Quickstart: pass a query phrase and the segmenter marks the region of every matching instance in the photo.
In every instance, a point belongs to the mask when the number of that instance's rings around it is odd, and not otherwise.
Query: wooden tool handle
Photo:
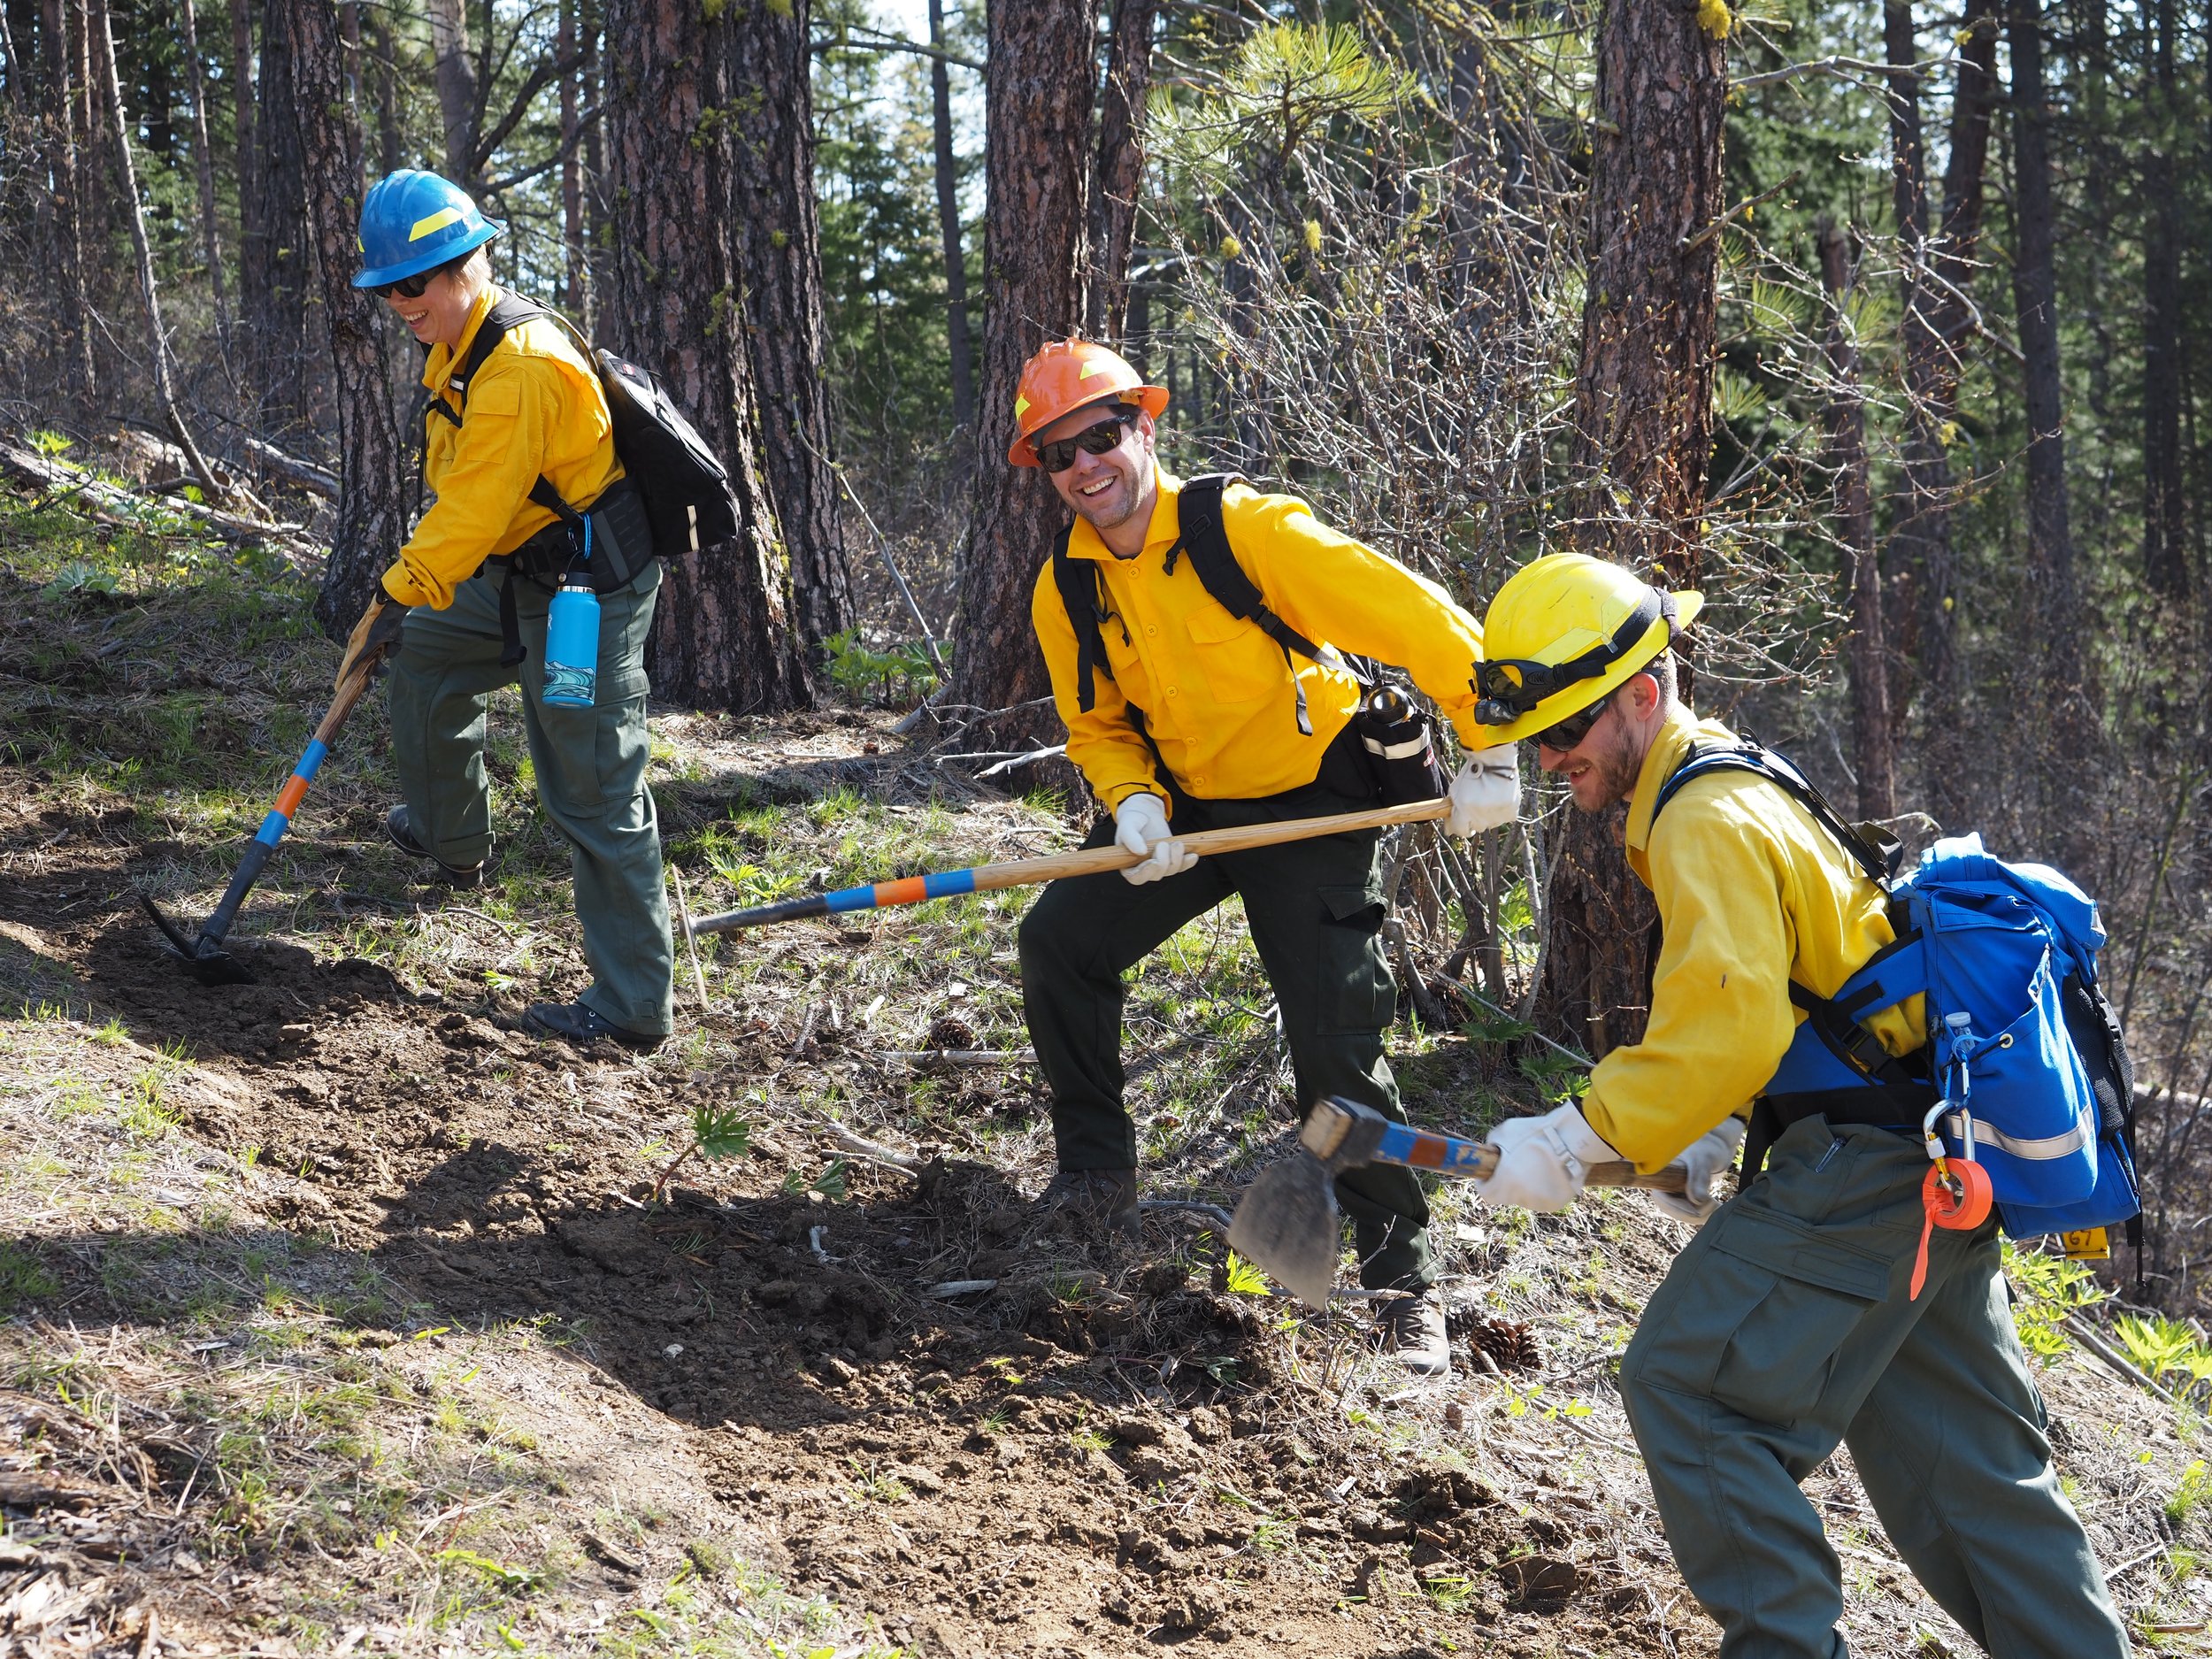
[[[1175,837],[1194,856],[1217,855],[1330,835],[1442,819],[1449,812],[1448,800],[1440,799],[1310,818],[1275,821],[1193,833]],[[974,872],[974,890],[995,890],[1055,879],[1118,871],[1142,862],[1143,856],[1111,843],[1104,847],[978,867]]]

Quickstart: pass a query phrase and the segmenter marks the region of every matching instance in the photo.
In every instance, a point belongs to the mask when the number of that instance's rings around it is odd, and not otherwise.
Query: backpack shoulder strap
[[[1236,558],[1225,529],[1221,499],[1230,484],[1246,481],[1237,473],[1204,474],[1187,481],[1178,500],[1179,535],[1166,555],[1164,569],[1171,575],[1179,552],[1188,553],[1194,571],[1210,596],[1233,615],[1257,625],[1283,649],[1287,663],[1294,654],[1318,661],[1322,649],[1289,626],[1266,604],[1263,594]],[[1302,735],[1313,735],[1302,684],[1294,680],[1297,723]]]
[[[1095,705],[1095,674],[1102,672],[1111,677],[1107,663],[1102,631],[1103,617],[1096,572],[1070,557],[1068,550],[1072,531],[1071,524],[1057,534],[1051,557],[1053,578],[1076,637],[1078,651],[1078,694],[1079,711],[1090,712]]]
[[[449,370],[445,387],[430,391],[426,397],[423,413],[441,413],[457,427],[462,425],[468,388],[486,360],[512,329],[533,319],[549,314],[545,308],[530,300],[511,295],[502,297],[485,315],[461,361]],[[459,405],[449,402],[444,394],[449,390],[457,396]]]
[[[1723,771],[1746,771],[1776,784],[1800,803],[1823,826],[1874,882],[1886,888],[1893,879],[1901,844],[1884,835],[1878,846],[1876,837],[1845,821],[1816,787],[1786,757],[1747,740],[1731,748],[1694,749],[1663,784],[1653,814],[1653,823],[1682,787],[1696,779]]]

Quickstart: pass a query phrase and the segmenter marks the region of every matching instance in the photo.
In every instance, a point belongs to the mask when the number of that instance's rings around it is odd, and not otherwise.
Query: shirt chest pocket
[[[1214,702],[1225,705],[1253,703],[1279,690],[1288,673],[1283,649],[1255,623],[1236,618],[1218,605],[1207,605],[1191,612],[1186,624],[1192,657]]]

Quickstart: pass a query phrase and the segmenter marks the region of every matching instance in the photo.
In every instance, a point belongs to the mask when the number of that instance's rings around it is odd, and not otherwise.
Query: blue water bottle
[[[555,595],[549,610],[542,703],[561,707],[590,708],[595,702],[601,604],[587,574],[571,572]],[[583,559],[588,565],[590,549],[590,519],[584,519]]]

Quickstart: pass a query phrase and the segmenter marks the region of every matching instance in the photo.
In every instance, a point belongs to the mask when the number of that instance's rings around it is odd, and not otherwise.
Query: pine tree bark
[[[195,478],[211,501],[226,500],[228,495],[214,477],[182,417],[176,395],[152,254],[138,191],[136,171],[129,134],[131,125],[119,75],[107,0],[90,0],[87,20],[92,68],[98,80],[98,90],[109,119],[109,136],[113,145],[149,330],[149,348],[157,398],[165,423]]]
[[[1099,114],[1099,139],[1090,205],[1089,247],[1093,264],[1088,286],[1086,326],[1091,336],[1118,344],[1124,336],[1129,302],[1128,272],[1144,165],[1143,123],[1151,76],[1152,42],[1157,0],[1115,0],[1110,55]]]
[[[973,355],[969,320],[964,248],[958,200],[958,180],[953,141],[949,67],[942,55],[931,58],[933,164],[935,193],[945,265],[949,349],[955,427],[971,431],[975,416]],[[929,42],[942,53],[945,45],[941,0],[928,0]]]
[[[206,107],[206,79],[198,45],[194,0],[179,0],[178,16],[188,68],[188,81],[192,103],[193,142],[204,254],[207,263],[219,348],[227,358],[231,343],[231,321],[221,253],[213,158]]]
[[[730,219],[735,173],[734,138],[723,114],[741,90],[730,83],[729,17],[707,21],[695,0],[609,0],[605,12],[606,139],[615,245],[612,287],[602,312],[618,349],[657,374],[730,469],[742,513],[736,541],[696,551],[669,549],[648,665],[659,695],[700,707],[763,712],[809,704],[812,693],[804,649],[797,635],[787,565],[758,457],[763,444],[751,373],[736,309],[743,279],[742,258]]]
[[[407,535],[412,456],[394,418],[378,334],[380,303],[349,280],[357,265],[357,229],[362,198],[362,138],[356,104],[346,99],[347,51],[334,0],[290,0],[271,21],[286,35],[289,100],[299,113],[308,219],[334,366],[341,471],[337,521],[314,614],[327,635],[341,640],[361,614]]]
[[[987,711],[1020,710],[973,726],[969,737],[987,749],[1059,730],[1052,711],[1019,707],[1049,695],[1048,679],[1029,619],[1034,577],[1068,515],[1041,470],[1007,465],[1002,452],[1019,428],[1013,407],[1022,365],[1047,341],[1071,334],[1080,325],[1094,11],[1091,0],[1033,0],[1033,4],[993,5],[988,19],[986,166],[987,266],[991,301],[984,319],[975,503],[960,585],[952,702]]]
[[[559,140],[563,159],[560,166],[563,242],[565,261],[564,304],[570,317],[588,332],[581,172],[581,159],[578,152],[579,88],[581,77],[575,71],[565,71],[559,79]],[[560,0],[556,55],[566,64],[577,52],[577,0]]]
[[[1597,35],[1597,107],[1589,205],[1586,298],[1577,382],[1572,460],[1580,480],[1586,549],[1674,587],[1695,583],[1701,563],[1700,523],[1712,448],[1711,393],[1717,314],[1717,286],[1726,75],[1724,43],[1699,26],[1695,8],[1678,0],[1609,0]],[[1601,816],[1566,811],[1553,847],[1548,956],[1536,1016],[1554,1033],[1591,1043],[1593,1055],[1640,1038],[1647,1010],[1650,949],[1657,912],[1622,852],[1624,811],[1617,806]]]
[[[843,544],[825,363],[826,328],[815,190],[809,0],[736,0],[726,13],[733,85],[750,89],[735,113],[738,143],[733,211],[743,262],[748,344],[765,439],[764,470],[788,556],[796,626],[810,649],[853,626],[856,614]]]
[[[1855,284],[1848,234],[1825,214],[1817,222],[1817,249],[1826,304],[1824,351],[1838,391],[1823,412],[1827,464],[1836,477],[1838,532],[1847,551],[1850,631],[1847,647],[1853,718],[1853,757],[1857,774],[1857,808],[1862,818],[1887,818],[1896,814],[1893,729],[1889,701],[1886,618],[1876,541],[1862,382],[1861,354],[1846,311]]]
[[[291,83],[289,31],[283,25],[287,0],[265,0],[262,14],[250,189],[241,187],[245,222],[241,239],[240,276],[242,337],[264,425],[281,431],[300,425],[307,414],[307,210],[300,130],[301,112],[291,106],[287,91]]]
[[[1896,510],[1884,565],[1893,578],[1893,634],[1907,644],[1923,710],[1920,745],[1927,803],[1940,822],[1955,825],[1967,814],[1963,670],[1957,648],[1956,562],[1950,520],[1955,493],[1946,443],[1957,411],[1964,347],[1976,323],[1970,303],[1983,207],[1991,112],[1995,100],[1995,0],[1965,0],[1940,219],[1931,227],[1916,60],[1917,42],[1909,0],[1888,0],[1885,12],[1892,133],[1893,208],[1904,255],[1902,326],[1908,406],[1902,453],[1905,492]],[[1904,711],[1893,679],[1893,709],[1901,721]]]
[[[434,63],[435,84],[442,121],[445,178],[474,196],[480,188],[472,165],[480,98],[476,70],[472,57],[465,0],[426,0]]]
[[[2182,193],[2177,179],[2176,155],[2183,138],[2176,58],[2179,22],[2176,0],[2156,0],[2150,21],[2153,80],[2146,103],[2152,131],[2143,153],[2143,378],[2144,574],[2154,591],[2170,598],[2185,595],[2191,586],[2185,524],[2182,447]]]
[[[75,65],[74,34],[65,10],[73,12],[75,0],[45,0],[41,21],[50,64],[45,80],[47,144],[52,179],[52,230],[59,285],[61,333],[60,380],[72,392],[88,399],[96,395],[98,377],[92,340],[92,311],[86,278],[82,207],[80,178],[84,159],[73,112],[76,100],[72,72]]]

